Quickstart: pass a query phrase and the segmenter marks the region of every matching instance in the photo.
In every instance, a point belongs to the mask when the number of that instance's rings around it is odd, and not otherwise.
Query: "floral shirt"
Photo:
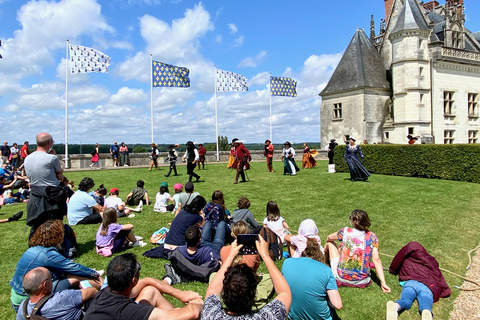
[[[221,205],[219,204],[214,205],[211,201],[210,203],[209,203],[205,206],[203,210],[205,215],[205,221],[210,221],[212,222],[212,226],[215,230],[216,229],[221,220],[222,221],[225,220],[225,212]]]
[[[352,228],[347,227],[338,231],[337,234],[338,239],[342,242],[342,251],[337,270],[338,275],[343,279],[352,281],[361,280],[370,277],[370,264],[372,260],[372,251],[375,246],[378,250],[378,241],[377,237],[373,232],[367,231],[362,231]]]

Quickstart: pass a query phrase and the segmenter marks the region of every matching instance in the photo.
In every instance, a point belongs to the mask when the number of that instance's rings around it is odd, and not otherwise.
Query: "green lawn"
[[[350,182],[348,173],[327,174],[327,161],[320,161],[318,168],[300,171],[297,176],[284,176],[281,162],[274,163],[275,173],[268,173],[265,162],[254,163],[248,172],[250,183],[233,185],[234,171],[227,169],[225,164],[207,164],[207,170],[196,171],[201,177],[201,181],[195,184],[195,189],[209,201],[214,190],[222,190],[225,196],[227,208],[233,211],[239,198],[246,195],[251,201],[251,210],[259,222],[263,221],[267,201],[273,200],[277,202],[283,216],[292,229],[297,229],[302,219],[311,218],[316,221],[323,244],[327,235],[349,225],[348,215],[354,209],[359,208],[367,211],[372,222],[371,230],[379,237],[380,253],[393,255],[409,241],[419,241],[439,262],[441,267],[463,275],[468,262],[467,251],[477,246],[480,234],[478,202],[475,195],[479,193],[480,185],[451,181],[372,175],[368,182]],[[108,190],[114,187],[119,188],[123,200],[139,179],[144,180],[152,202],[161,182],[166,180],[173,194],[173,184],[179,182],[183,184],[188,180],[185,167],[180,166],[178,171],[182,176],[165,178],[168,168],[163,167],[160,171],[148,172],[146,168],[120,168],[116,170],[98,170],[78,172],[66,172],[66,176],[77,184],[85,176],[93,177],[98,187],[102,182]],[[395,276],[386,273],[386,282],[393,289],[391,294],[383,294],[378,284],[374,283],[366,289],[340,288],[344,308],[337,313],[341,319],[384,319],[386,302],[400,298],[401,289]],[[17,261],[26,249],[29,230],[23,217],[19,222],[0,224],[2,239],[0,262],[2,267],[0,293],[0,319],[13,319],[14,315],[9,303],[10,289],[9,282],[14,272]],[[110,259],[97,255],[94,248],[97,225],[85,226],[74,226],[81,254],[77,261],[92,268],[105,269]],[[134,218],[119,220],[123,223],[134,223],[135,233],[144,237],[148,241],[152,233],[172,220],[172,214],[153,213],[153,206],[148,206]],[[454,286],[462,284],[462,280],[445,273],[446,279],[452,290],[453,295],[434,304],[435,319],[448,319],[454,300],[460,292]],[[134,248],[129,251],[136,253],[142,264],[142,276],[161,278],[165,272],[162,265],[167,261],[143,258],[142,253],[154,246],[150,244],[143,248]],[[27,209],[24,203],[1,207],[0,218],[5,218],[18,211]],[[177,287],[197,291],[204,296],[207,286],[198,282]],[[399,319],[420,319],[416,302],[411,310],[401,315]],[[388,267],[391,261],[389,257],[381,256],[383,265]],[[282,261],[278,261],[276,266],[281,267]],[[266,271],[263,265],[260,270]]]

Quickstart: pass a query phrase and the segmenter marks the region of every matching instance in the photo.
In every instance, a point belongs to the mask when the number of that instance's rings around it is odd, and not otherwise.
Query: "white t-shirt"
[[[118,197],[114,196],[109,196],[109,197],[105,199],[105,207],[108,208],[115,208],[115,209],[118,213],[118,207],[123,205],[123,201]]]
[[[264,226],[265,225],[282,239],[282,242],[284,242],[284,238],[285,234],[284,233],[284,229],[283,225],[284,219],[281,217],[279,217],[279,219],[275,221],[269,221],[266,216],[263,222]]]
[[[156,196],[156,201],[154,207],[154,211],[157,212],[167,212],[166,207],[167,207],[167,203],[168,199],[172,196],[167,192],[166,192],[163,194],[162,195],[159,191]]]

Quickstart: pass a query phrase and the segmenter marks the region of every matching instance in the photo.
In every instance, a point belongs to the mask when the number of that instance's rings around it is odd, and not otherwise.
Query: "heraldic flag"
[[[152,72],[152,81],[153,87],[190,87],[189,69],[172,65],[161,63],[163,62],[153,61]]]
[[[111,63],[110,57],[95,49],[78,45],[70,45],[70,66],[71,74],[82,73],[99,72],[108,73],[108,67]]]
[[[296,89],[297,81],[294,80],[289,78],[283,77],[270,77],[271,81],[270,82],[271,96],[288,96],[295,97],[297,96]]]
[[[217,92],[223,92],[232,91],[243,92],[248,91],[247,82],[247,78],[241,75],[232,72],[216,69],[216,87]]]

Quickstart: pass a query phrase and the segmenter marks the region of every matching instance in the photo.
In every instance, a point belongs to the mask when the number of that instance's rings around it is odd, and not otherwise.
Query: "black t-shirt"
[[[165,243],[170,245],[181,246],[186,243],[185,238],[185,233],[188,228],[193,225],[202,221],[204,219],[200,215],[196,214],[189,213],[183,210],[181,210],[177,216],[173,220],[169,231],[165,239]]]
[[[153,306],[149,306],[138,304],[133,300],[119,294],[111,292],[111,290],[107,287],[100,291],[99,291],[90,305],[86,314],[83,320],[144,320],[148,319],[154,308]]]

